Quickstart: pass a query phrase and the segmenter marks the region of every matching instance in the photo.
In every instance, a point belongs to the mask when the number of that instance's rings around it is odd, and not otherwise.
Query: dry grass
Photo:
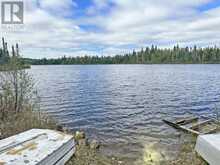
[[[44,129],[53,129],[53,130],[57,129],[57,124],[51,119],[37,112],[26,110],[27,111],[20,112],[17,114],[11,114],[8,118],[7,116],[7,120],[3,121],[0,120],[0,132],[1,134],[0,139],[6,138],[13,135],[35,128]],[[116,160],[117,159],[108,158],[104,156],[96,150],[92,149],[87,145],[77,145],[77,149],[76,153],[67,164],[68,165],[119,165],[123,165],[121,162]]]
[[[1,138],[6,138],[13,135],[26,131],[30,129],[36,128],[49,129],[56,129],[56,125],[54,121],[42,115],[40,115],[40,113],[28,110],[26,110],[15,114],[11,114],[6,120],[2,121],[0,119],[0,128]]]

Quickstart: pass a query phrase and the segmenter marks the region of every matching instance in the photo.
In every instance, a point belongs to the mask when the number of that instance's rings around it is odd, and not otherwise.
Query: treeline
[[[39,59],[25,59],[25,61],[33,65],[45,65],[76,64],[191,64],[220,63],[220,48],[214,47],[200,48],[196,47],[198,46],[181,48],[177,45],[170,49],[166,48],[166,49],[157,48],[159,47],[152,45],[152,47],[148,47],[139,51],[135,51],[135,50],[131,53],[123,55],[117,55],[112,57],[108,56],[104,56],[100,57],[96,56],[71,57],[62,56],[62,58],[54,59],[45,59],[47,58]]]

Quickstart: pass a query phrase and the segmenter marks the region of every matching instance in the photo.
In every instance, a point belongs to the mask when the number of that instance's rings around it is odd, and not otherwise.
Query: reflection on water
[[[143,163],[140,159],[140,164],[153,165],[162,164],[160,163],[169,159],[167,158],[166,157],[166,153],[162,148],[158,149],[160,147],[156,147],[156,144],[152,143],[154,144],[147,145],[144,147],[143,154]]]
[[[41,98],[42,109],[46,111],[60,122],[73,130],[81,129],[87,132],[91,138],[95,138],[103,142],[105,146],[102,151],[109,155],[119,155],[124,158],[129,159],[133,162],[137,159],[143,157],[143,150],[147,142],[149,144],[157,142],[163,149],[167,151],[166,154],[171,155],[176,152],[175,146],[179,143],[179,133],[175,130],[164,124],[161,120],[164,118],[174,118],[183,117],[190,114],[210,116],[212,114],[214,105],[219,102],[220,94],[220,65],[90,65],[86,66],[33,66],[30,71],[34,76],[38,83],[39,91]],[[155,152],[151,157],[159,157]]]

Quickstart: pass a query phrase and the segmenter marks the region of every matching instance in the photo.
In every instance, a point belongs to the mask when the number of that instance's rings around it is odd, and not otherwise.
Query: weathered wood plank
[[[209,134],[216,133],[216,132],[218,129],[218,127],[216,127],[208,131],[204,132],[204,134]]]
[[[186,127],[180,126],[181,129],[185,131],[196,135],[200,135],[201,133],[197,131],[190,129]]]
[[[198,121],[198,117],[192,117],[194,118],[182,119],[181,120],[174,122],[179,125],[180,123],[180,125],[184,125],[194,122]]]
[[[197,123],[190,127],[190,129],[198,129],[198,128],[203,126],[213,121],[211,120],[207,120],[205,121],[204,121]]]
[[[197,135],[199,135],[201,134],[197,131],[193,130],[181,125],[175,123],[167,120],[163,120],[164,122],[173,127],[177,129],[179,129],[183,131]]]
[[[180,127],[179,125],[173,122],[163,119],[163,123],[164,122],[169,125],[177,129],[181,128]]]

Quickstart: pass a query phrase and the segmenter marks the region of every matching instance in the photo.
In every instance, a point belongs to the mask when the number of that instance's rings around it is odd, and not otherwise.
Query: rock
[[[88,146],[88,140],[86,139],[80,139],[79,141],[78,139],[78,144],[80,147],[84,146]]]
[[[124,163],[122,161],[118,161],[118,164],[121,165]]]
[[[63,127],[63,132],[65,133],[69,133],[70,132],[69,128],[65,127]]]
[[[66,127],[61,125],[56,125],[56,130],[61,132],[68,133],[69,131],[70,130]]]
[[[85,133],[81,131],[76,131],[75,136],[75,140],[79,140],[87,138],[86,137]]]
[[[100,143],[96,140],[92,140],[90,143],[90,149],[94,149],[94,150],[99,148],[100,147]]]
[[[56,128],[57,131],[63,132],[64,130],[63,131],[63,126],[59,125],[57,125]]]

